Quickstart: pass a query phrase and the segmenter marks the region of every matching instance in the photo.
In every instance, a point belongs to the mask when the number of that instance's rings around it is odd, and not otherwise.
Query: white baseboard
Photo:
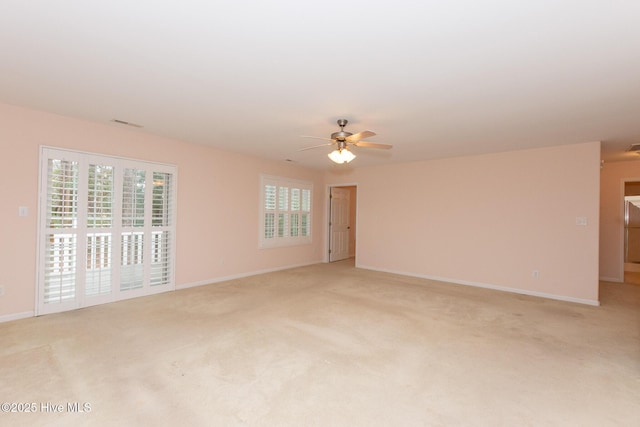
[[[595,306],[600,306],[599,300],[589,300],[539,292],[501,286],[477,282],[466,281],[434,276],[417,274],[385,269],[381,269],[357,264],[357,268],[394,274],[468,286],[483,288],[551,299]],[[323,263],[325,261],[316,261],[312,262],[261,270],[220,277],[183,284],[176,284],[175,290],[179,290],[216,283],[268,273]],[[36,316],[34,311],[28,311],[26,312],[16,313],[0,316],[0,323],[27,318]],[[623,283],[623,279],[600,277],[600,281]]]
[[[28,312],[15,313],[7,315],[0,316],[0,323],[7,322],[15,320],[18,320],[35,316],[35,312],[33,311],[26,311]]]
[[[215,278],[203,280],[195,282],[180,284],[176,284],[175,290],[180,290],[200,286],[222,282],[247,277],[268,273],[302,267],[322,263],[324,261],[317,261],[306,263],[279,267],[268,269],[260,270]]]
[[[577,303],[595,306],[599,306],[600,302],[597,300],[591,300],[559,295],[521,289],[501,286],[477,282],[467,281],[428,275],[424,275],[376,268],[360,265],[356,265],[357,268],[402,275],[412,277],[469,286],[520,294],[568,302]]]
[[[177,285],[176,283],[175,290],[179,290],[199,286],[216,283],[267,273],[284,270],[322,263],[324,261],[315,261],[317,262],[312,262],[294,265],[278,267],[274,268],[232,275],[183,284]],[[34,311],[28,311],[26,312],[16,313],[0,316],[0,323],[27,318],[36,316]]]
[[[605,277],[600,277],[599,280],[600,281],[612,282],[617,283],[624,283],[624,280],[619,278]]]

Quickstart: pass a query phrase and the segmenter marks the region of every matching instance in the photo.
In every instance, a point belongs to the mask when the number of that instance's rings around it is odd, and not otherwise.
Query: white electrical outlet
[[[539,271],[537,270],[533,270],[532,275],[532,276],[534,279],[538,279],[539,277]]]
[[[5,292],[4,286],[0,286],[0,296],[2,296],[6,293]]]

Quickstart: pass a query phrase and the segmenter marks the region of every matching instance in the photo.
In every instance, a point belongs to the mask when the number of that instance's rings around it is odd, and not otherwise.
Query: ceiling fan
[[[303,136],[301,137],[312,138],[327,140],[332,142],[304,148],[298,151],[307,150],[325,146],[336,145],[336,149],[327,156],[336,163],[347,163],[353,160],[356,156],[349,150],[349,146],[384,149],[391,149],[392,145],[368,142],[361,140],[376,135],[375,133],[367,130],[354,134],[343,129],[349,121],[345,119],[340,119],[336,121],[340,127],[340,131],[331,133],[331,139],[311,136]]]

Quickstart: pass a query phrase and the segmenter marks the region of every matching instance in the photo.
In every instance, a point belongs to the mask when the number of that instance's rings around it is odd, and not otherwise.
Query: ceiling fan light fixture
[[[301,151],[326,146],[333,146],[337,148],[328,155],[330,160],[338,164],[348,163],[357,157],[348,149],[348,145],[367,148],[389,149],[393,146],[386,144],[382,144],[365,141],[363,139],[377,135],[374,132],[366,130],[354,134],[343,130],[348,122],[345,118],[337,121],[341,131],[332,133],[330,139],[310,136],[303,136],[310,138],[316,138],[326,140],[331,142],[320,145],[299,149]]]
[[[338,149],[328,154],[329,159],[338,164],[347,163],[351,162],[356,156],[352,152],[345,148],[343,149]]]

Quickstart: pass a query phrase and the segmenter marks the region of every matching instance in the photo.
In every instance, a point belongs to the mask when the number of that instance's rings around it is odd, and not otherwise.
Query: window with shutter
[[[158,286],[170,283],[172,276],[172,252],[173,242],[172,237],[174,228],[173,207],[173,195],[174,191],[173,184],[173,176],[171,173],[153,172],[152,206],[152,251],[150,263],[151,271],[151,286]]]
[[[174,289],[174,259],[176,168],[172,166],[44,147],[41,151],[41,188],[46,189],[40,204],[38,296],[38,314],[50,313]]]
[[[260,247],[264,248],[307,244],[311,243],[311,213],[312,183],[285,178],[261,175],[261,208]]]
[[[42,256],[44,263],[42,271],[46,286],[42,295],[42,301],[46,304],[59,303],[74,300],[76,296],[76,289],[78,222],[78,161],[59,159],[47,159],[46,183],[47,193],[45,212],[46,223],[44,235],[44,252]]]
[[[122,210],[121,215],[122,219],[121,244],[121,271],[120,290],[142,289],[144,278],[144,245],[145,205],[146,175],[146,170],[139,170],[126,168],[124,171],[122,193]]]
[[[85,287],[86,295],[107,294],[111,292],[112,246],[113,207],[114,181],[114,166],[89,164],[88,175],[87,235],[86,280]]]

